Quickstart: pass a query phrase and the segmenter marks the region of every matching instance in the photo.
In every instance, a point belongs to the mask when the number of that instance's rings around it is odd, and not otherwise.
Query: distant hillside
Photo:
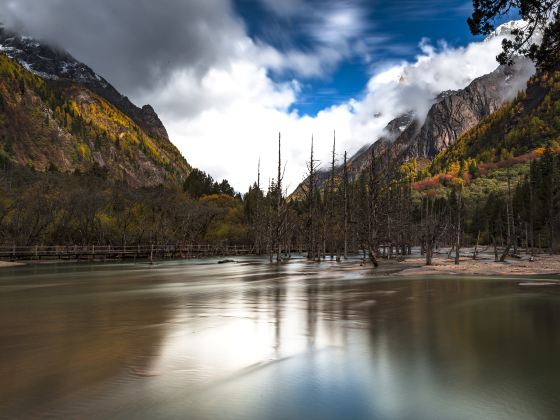
[[[133,187],[152,186],[168,183],[178,184],[183,181],[192,169],[175,146],[169,140],[164,127],[151,107],[138,108],[85,65],[79,63],[68,54],[50,48],[30,39],[10,36],[0,30],[0,130],[0,162],[26,166],[38,171],[54,170],[64,172],[79,172],[98,171],[115,180],[124,181]]]

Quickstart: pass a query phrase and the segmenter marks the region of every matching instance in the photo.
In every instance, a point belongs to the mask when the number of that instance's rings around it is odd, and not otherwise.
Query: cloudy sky
[[[263,179],[274,176],[278,132],[282,132],[287,184],[291,190],[303,179],[311,135],[315,136],[317,154],[326,164],[335,129],[339,156],[346,150],[351,154],[380,135],[387,122],[410,108],[424,115],[433,97],[445,90],[462,88],[475,78],[494,70],[501,40],[497,38],[485,42],[470,35],[466,23],[471,10],[471,2],[460,0],[228,0],[0,0],[0,20],[10,27],[61,46],[98,72],[139,105],[152,104],[168,129],[171,138],[192,165],[211,173],[217,179],[228,178],[238,191],[245,191],[256,178],[257,162],[262,159]]]

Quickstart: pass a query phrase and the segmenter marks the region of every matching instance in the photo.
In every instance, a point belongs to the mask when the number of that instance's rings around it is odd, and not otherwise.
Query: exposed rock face
[[[379,157],[385,154],[392,149],[396,140],[402,137],[407,137],[406,134],[412,129],[414,130],[417,125],[414,114],[410,112],[400,116],[388,123],[384,131],[385,134],[369,147],[364,147],[348,160],[349,172],[353,180],[368,167],[370,157],[373,155]]]
[[[366,170],[369,164],[372,153],[376,156],[381,156],[385,155],[393,148],[395,140],[401,136],[409,130],[411,126],[417,126],[414,114],[411,111],[398,117],[388,123],[384,130],[384,135],[377,140],[376,142],[369,146],[365,146],[347,160],[349,179],[354,181]],[[317,174],[317,183],[320,189],[330,177],[330,171],[319,171]],[[292,197],[302,197],[304,193],[304,182],[298,186],[296,190],[292,193]],[[343,169],[340,165],[336,170],[336,176],[341,176]]]
[[[140,120],[138,124],[144,128],[148,134],[155,138],[161,139],[168,140],[168,134],[164,126],[159,117],[154,110],[151,105],[146,105],[141,108],[139,116]]]
[[[530,73],[527,68],[526,62],[521,62],[513,66],[501,66],[493,72],[475,80],[465,89],[446,94],[443,98],[433,105],[429,112],[423,125],[415,138],[411,139],[408,158],[418,157],[433,158],[442,150],[455,143],[459,137],[472,128],[485,118],[494,112],[517,92],[516,86],[521,86],[528,80]]]
[[[81,84],[111,103],[128,116],[150,136],[157,139],[169,141],[167,131],[151,106],[147,105],[142,108],[135,106],[127,97],[122,95],[109,83],[86,65],[78,61],[66,51],[49,46],[31,38],[17,35],[0,27],[0,51],[17,61],[28,70],[43,78],[57,83],[72,82]]]
[[[498,109],[506,102],[514,97],[517,92],[525,88],[527,81],[534,72],[534,67],[526,60],[520,60],[512,66],[500,66],[494,72],[476,79],[464,89],[456,91],[446,91],[439,94],[422,123],[412,112],[402,115],[389,123],[385,129],[385,134],[374,143],[361,149],[348,160],[348,170],[352,179],[356,179],[368,167],[371,155],[386,161],[393,160],[402,163],[414,159],[432,159],[443,150],[454,144],[460,137]],[[321,173],[318,178],[320,186],[328,178],[328,174]],[[339,168],[339,176],[343,168]],[[298,187],[296,193],[302,189]]]
[[[389,152],[392,158],[400,158],[405,161],[416,158],[422,158],[431,159],[444,149],[455,143],[460,137],[498,109],[508,100],[512,99],[518,91],[522,89],[533,72],[533,68],[524,59],[513,66],[500,66],[494,72],[476,79],[467,88],[456,91],[446,91],[439,95],[430,109],[423,123],[410,113],[399,117],[389,123],[385,132],[394,134],[400,132],[393,141],[390,134],[381,138],[368,148],[364,148],[351,158],[349,162],[362,162],[370,156],[373,147],[376,156]],[[363,162],[360,166],[363,170]]]

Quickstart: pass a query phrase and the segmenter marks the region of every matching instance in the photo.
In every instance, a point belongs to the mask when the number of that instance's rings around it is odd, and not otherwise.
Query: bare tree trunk
[[[433,253],[433,242],[431,241],[427,241],[426,244],[426,264],[427,266],[431,266],[432,265]]]
[[[549,201],[549,219],[547,224],[548,226],[550,243],[549,241],[549,255],[553,255],[554,241],[554,226],[553,221],[554,213],[553,204],[553,200],[552,197]]]
[[[260,206],[261,202],[260,195],[261,188],[260,183],[261,173],[260,168],[261,162],[259,157],[258,165],[257,188],[257,195],[255,217],[256,221],[255,222],[256,229],[255,230],[255,251],[257,255],[261,255],[260,245],[261,247],[261,237],[260,232],[262,228],[261,225],[261,210]]]
[[[329,191],[329,200],[328,204],[329,208],[329,219],[328,223],[333,227],[329,231],[329,235],[328,241],[329,251],[331,260],[333,260],[335,253],[336,231],[335,227],[338,226],[338,217],[336,217],[335,208],[335,176],[336,154],[336,130],[333,137],[333,144],[331,166],[330,180]]]
[[[273,261],[273,254],[274,250],[273,237],[272,203],[267,204],[267,238],[266,236],[267,242],[267,252],[269,255],[269,260],[271,264]],[[273,187],[271,182],[269,180],[269,197],[273,191]]]
[[[480,238],[480,230],[479,230],[477,235],[477,239],[476,242],[472,259],[475,260],[477,259],[478,253],[478,249]]]
[[[375,268],[377,268],[379,267],[379,263],[378,263],[375,250],[370,246],[369,249],[369,258]]]
[[[452,242],[451,247],[447,255],[447,259],[450,259],[452,254],[455,249],[455,243],[453,243]]]
[[[530,254],[529,241],[529,233],[528,224],[526,221],[525,226],[525,250],[526,254]]]
[[[314,140],[312,135],[311,144],[310,160],[308,164],[309,176],[309,184],[307,193],[308,195],[308,219],[307,223],[308,231],[308,235],[307,256],[308,260],[315,260],[318,255],[317,245],[316,230],[316,164],[314,158]]]
[[[344,259],[348,259],[348,182],[347,159],[347,153],[345,150],[344,157],[344,171],[343,178],[344,200],[344,224],[343,228],[344,232],[343,231],[344,237]]]
[[[278,263],[282,261],[282,257],[281,253],[282,249],[282,229],[283,225],[282,214],[282,172],[281,163],[282,165],[281,156],[281,135],[279,132],[278,145],[278,161],[277,184],[277,207],[276,209],[277,213],[276,240],[277,244],[276,256],[276,260]]]
[[[506,235],[507,233],[507,237],[506,241],[508,245],[511,243],[512,232],[511,231],[511,216],[510,203],[511,205],[510,198],[511,200],[510,193],[510,185],[509,168],[508,170],[508,176],[507,180],[508,184],[508,195],[506,203],[506,208],[507,230]]]
[[[530,232],[531,251],[530,252],[531,256],[535,255],[535,244],[534,221],[534,197],[533,186],[534,180],[530,179],[529,193],[530,203],[530,213],[529,220],[530,218],[529,224],[530,224],[529,228]]]
[[[461,240],[462,222],[461,217],[462,203],[461,192],[459,192],[457,196],[458,207],[457,210],[457,229],[456,233],[455,254],[455,265],[459,265],[460,257],[460,246]]]
[[[506,247],[500,258],[500,262],[505,262],[506,258],[509,254],[509,252],[512,246],[511,243],[509,245],[508,243]]]

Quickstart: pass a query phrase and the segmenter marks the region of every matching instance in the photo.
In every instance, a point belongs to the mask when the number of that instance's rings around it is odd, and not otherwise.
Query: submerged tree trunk
[[[535,252],[535,243],[534,220],[534,195],[533,186],[534,180],[530,178],[529,193],[529,217],[530,221],[529,222],[530,244],[530,253],[534,258]]]
[[[348,182],[347,159],[347,151],[344,154],[344,171],[343,178],[344,200],[344,224],[343,228],[344,232],[343,231],[344,239],[344,259],[348,259]]]
[[[491,238],[492,238],[493,249],[494,249],[495,262],[498,262],[499,260],[499,258],[498,253],[496,240],[495,235],[492,234]]]
[[[426,262],[426,266],[430,266],[432,265],[433,255],[433,242],[429,241],[426,242],[425,250]]]
[[[378,263],[375,250],[370,246],[369,249],[369,258],[374,267],[377,268],[379,267],[379,263]]]
[[[506,247],[500,258],[500,262],[505,262],[506,258],[509,254],[510,250],[512,246],[511,243],[509,245],[508,243]]]
[[[332,228],[328,230],[328,249],[331,261],[335,258],[336,250],[336,244],[337,240],[336,236],[337,229],[335,229],[338,225],[338,213],[335,208],[335,182],[336,160],[336,132],[334,132],[332,154],[328,201],[326,204],[328,205],[328,217],[329,221],[332,225]]]
[[[475,260],[477,259],[478,255],[478,249],[480,238],[480,230],[479,230],[477,235],[477,239],[476,242],[472,259]]]
[[[462,223],[461,217],[462,203],[462,197],[460,191],[457,196],[458,205],[457,212],[457,227],[456,232],[455,255],[455,262],[454,260],[455,265],[459,265],[460,257],[460,247],[461,241]]]
[[[315,261],[318,255],[317,239],[316,218],[316,163],[314,157],[314,139],[312,135],[311,144],[310,160],[308,164],[309,176],[309,184],[307,193],[308,207],[308,219],[307,224],[308,232],[307,259]]]
[[[551,210],[550,217],[551,219],[548,224],[550,240],[549,247],[549,255],[553,255],[554,253],[554,230],[552,218],[552,212]]]
[[[282,198],[282,178],[281,163],[282,165],[281,156],[281,135],[279,132],[278,145],[278,161],[277,184],[277,192],[276,225],[276,247],[277,245],[276,254],[276,259],[277,263],[282,262],[282,241],[283,231]]]
[[[452,254],[455,249],[455,244],[454,242],[451,246],[451,247],[447,255],[447,259],[450,259]]]

